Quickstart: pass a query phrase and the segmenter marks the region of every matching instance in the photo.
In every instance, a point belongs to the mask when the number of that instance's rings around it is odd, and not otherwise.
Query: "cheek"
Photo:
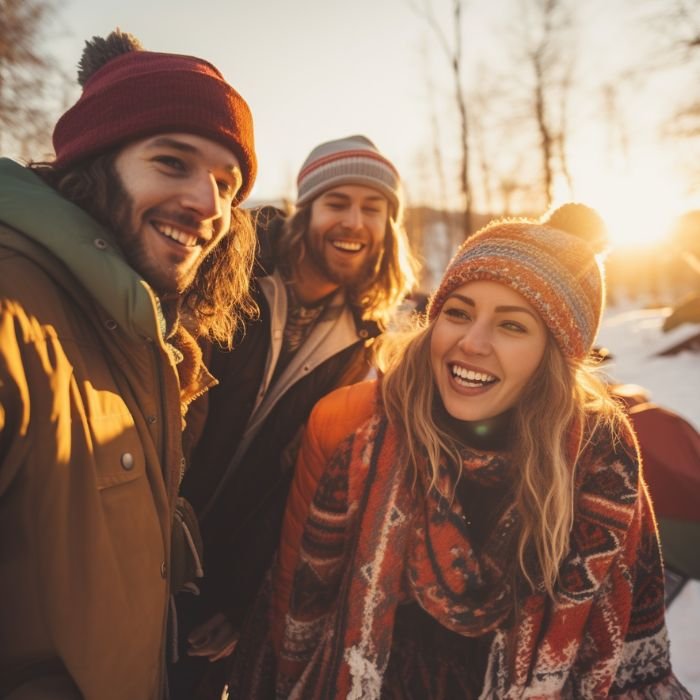
[[[377,249],[384,246],[386,242],[387,236],[386,222],[375,222],[370,228],[372,238],[375,249]]]
[[[319,212],[314,212],[309,223],[308,231],[315,237],[321,237],[330,229],[337,224],[340,217],[331,211],[317,211]]]
[[[512,366],[519,368],[520,379],[519,383],[522,388],[530,381],[537,371],[544,353],[544,348],[537,345],[532,346],[532,347],[513,353],[511,357]]]

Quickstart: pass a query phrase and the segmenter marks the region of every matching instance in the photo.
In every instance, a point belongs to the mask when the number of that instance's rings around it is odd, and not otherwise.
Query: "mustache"
[[[332,229],[325,234],[324,238],[331,240],[337,239],[339,238],[343,240],[359,242],[367,245],[368,241],[366,235],[349,232],[346,228],[339,226]]]
[[[199,218],[194,215],[184,211],[169,209],[162,207],[154,207],[146,211],[145,218],[149,220],[154,218],[167,220],[169,222],[184,229],[195,231],[204,236],[210,237],[213,232],[213,227],[211,223],[203,224]]]

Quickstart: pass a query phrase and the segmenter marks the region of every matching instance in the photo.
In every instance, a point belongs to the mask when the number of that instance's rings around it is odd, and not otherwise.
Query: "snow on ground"
[[[598,338],[598,344],[609,349],[615,359],[606,366],[606,373],[617,382],[637,384],[647,389],[652,401],[675,411],[700,430],[700,353],[687,351],[674,356],[660,357],[656,354],[700,332],[700,324],[685,324],[666,334],[660,328],[669,309],[636,309],[611,307],[606,312]],[[675,673],[695,698],[700,698],[700,581],[693,580],[687,583],[667,611],[667,622],[671,644],[671,657]]]
[[[613,361],[606,365],[605,372],[617,382],[638,384],[647,390],[653,402],[671,409],[678,413],[700,431],[700,354],[687,351],[674,356],[660,357],[658,353],[700,332],[700,324],[684,324],[666,334],[661,329],[664,319],[670,312],[669,308],[637,309],[610,307],[606,311],[598,337],[598,344],[608,348],[613,356]]]

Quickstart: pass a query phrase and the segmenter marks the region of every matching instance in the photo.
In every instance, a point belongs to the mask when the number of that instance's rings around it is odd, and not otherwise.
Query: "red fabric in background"
[[[700,523],[700,434],[684,419],[676,413],[652,403],[644,403],[630,406],[629,413],[638,439],[643,460],[643,470],[657,517],[695,521]]]

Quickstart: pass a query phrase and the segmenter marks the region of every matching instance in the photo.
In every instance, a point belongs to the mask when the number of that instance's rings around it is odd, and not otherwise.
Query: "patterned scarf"
[[[277,668],[265,667],[276,679],[276,697],[305,700],[456,697],[444,688],[461,688],[459,698],[595,698],[613,695],[629,698],[690,698],[671,671],[664,619],[662,570],[653,517],[639,472],[636,445],[630,431],[614,442],[602,433],[592,436],[577,464],[577,500],[570,550],[563,563],[553,601],[540,589],[532,592],[517,574],[515,550],[521,519],[512,502],[507,504],[482,546],[474,547],[459,499],[446,500],[441,494],[452,493],[458,472],[443,465],[436,485],[425,492],[413,487],[411,475],[399,466],[396,432],[378,414],[344,443],[322,477],[307,521]],[[434,667],[396,683],[396,675],[386,669],[401,643],[395,636],[397,608],[413,600],[456,639],[485,638],[490,644],[484,676],[476,689],[472,682],[474,660],[455,653],[451,660],[435,654]],[[463,450],[463,478],[479,486],[509,479],[513,468],[508,455]],[[452,680],[437,686],[435,678]],[[427,653],[416,657],[424,666]]]

